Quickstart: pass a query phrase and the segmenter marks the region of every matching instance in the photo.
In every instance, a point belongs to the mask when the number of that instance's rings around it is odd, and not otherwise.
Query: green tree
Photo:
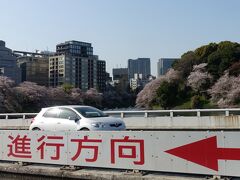
[[[213,76],[215,80],[219,78],[219,77],[223,75],[224,71],[228,69],[229,67],[240,59],[240,44],[227,41],[224,41],[220,43],[219,42],[218,49],[210,55],[208,57],[208,67],[207,65],[208,70]]]
[[[176,103],[178,91],[178,85],[175,83],[170,83],[166,81],[163,81],[160,86],[157,90],[157,101],[161,107],[165,109],[169,109],[173,107]]]
[[[199,57],[200,61],[199,60],[198,64],[202,63],[206,63],[207,61],[208,56],[210,55],[217,50],[218,46],[219,45],[215,43],[211,43],[208,45],[203,46],[199,48],[198,48],[194,51],[197,56]]]
[[[66,83],[62,85],[62,87],[65,93],[69,93],[68,94],[72,92],[70,91],[74,88],[73,85]]]
[[[181,59],[180,60],[175,62],[173,65],[174,70],[177,70],[182,72],[182,78],[184,79],[189,75],[192,70],[193,65],[197,64],[198,61],[199,63],[199,57],[192,51],[190,51],[182,55]]]
[[[192,97],[191,100],[191,108],[195,109],[196,108],[202,108],[204,105],[205,104],[207,103],[204,96],[196,95]]]

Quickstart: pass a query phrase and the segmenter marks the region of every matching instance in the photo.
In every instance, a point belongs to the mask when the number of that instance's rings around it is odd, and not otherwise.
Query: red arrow
[[[192,162],[208,168],[213,170],[218,171],[218,160],[240,160],[240,148],[218,148],[217,145],[217,138],[216,136],[208,138],[178,147],[165,151],[166,152],[173,155],[178,157]]]

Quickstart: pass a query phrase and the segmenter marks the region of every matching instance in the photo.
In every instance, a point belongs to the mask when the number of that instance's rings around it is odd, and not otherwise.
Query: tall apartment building
[[[13,51],[5,46],[5,42],[0,40],[0,75],[6,76],[10,78],[16,82],[18,84],[20,82],[21,76],[20,68],[17,67],[16,58],[12,52]]]
[[[90,43],[81,42],[77,41],[67,41],[64,43],[58,44],[56,47],[56,55],[49,57],[49,86],[56,87],[65,84],[70,84],[85,91],[91,88],[95,88],[101,91],[104,91],[106,83],[106,65],[105,61],[99,60],[97,56],[93,55],[93,48]]]
[[[136,59],[129,59],[128,62],[128,79],[134,78],[134,74],[142,74],[142,78],[144,79],[148,77],[147,76],[151,75],[150,60],[150,58],[140,58]]]
[[[101,91],[103,92],[106,88],[107,77],[106,68],[106,62],[102,60],[97,60],[97,88]]]
[[[157,72],[158,70],[158,77],[159,77],[166,74],[166,72],[170,69],[172,65],[175,61],[180,60],[177,58],[163,58],[159,59],[159,61],[157,65],[158,69]]]
[[[21,69],[21,82],[28,81],[37,83],[38,85],[47,86],[48,86],[48,82],[49,62],[49,57],[51,53],[46,52],[42,53],[36,52],[36,53],[20,51],[14,51],[14,53],[18,56],[17,59],[18,68],[19,66]]]
[[[93,48],[91,44],[91,43],[82,42],[76,41],[66,41],[66,42],[58,44],[57,43],[56,50],[57,54],[68,54],[73,56],[77,56],[86,57],[93,56]]]

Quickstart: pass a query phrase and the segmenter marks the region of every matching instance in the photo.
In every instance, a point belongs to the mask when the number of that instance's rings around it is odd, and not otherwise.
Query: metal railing
[[[126,117],[147,117],[145,118],[152,117],[166,116],[170,117],[187,116],[194,116],[198,117],[205,116],[223,116],[240,115],[240,108],[231,108],[229,109],[194,109],[174,110],[148,110],[128,111],[104,111],[106,114],[123,118]],[[0,114],[0,119],[27,119],[32,118],[38,114],[36,113],[2,113],[4,114]]]
[[[204,116],[225,116],[236,115],[240,115],[240,108],[231,108],[229,109],[193,109],[175,110],[152,110],[134,111],[105,111],[105,113],[111,115],[115,116],[119,116],[122,118],[131,116],[135,117],[134,116],[146,117],[170,116],[168,117],[185,116],[195,116],[199,117]]]
[[[2,113],[4,114],[0,114],[0,119],[27,119],[32,118],[38,114],[39,113]]]

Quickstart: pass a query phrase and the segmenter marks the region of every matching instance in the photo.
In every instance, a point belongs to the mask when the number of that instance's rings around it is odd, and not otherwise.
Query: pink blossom
[[[208,91],[211,96],[211,98],[212,102],[216,103],[221,107],[235,107],[240,99],[240,75],[237,77],[233,76],[229,76],[229,74],[227,71],[212,87],[212,88],[208,90]]]
[[[181,76],[180,72],[171,68],[165,75],[154,80],[145,85],[144,89],[137,95],[136,103],[136,107],[141,107],[150,108],[152,102],[153,102],[157,95],[157,90],[160,86],[163,81],[173,82],[178,80],[182,77]]]
[[[200,91],[204,89],[204,85],[211,83],[212,77],[208,72],[207,73],[205,68],[207,64],[205,63],[201,63],[203,64],[195,65],[193,68],[193,72],[191,72],[187,79],[187,85],[191,87],[194,91]]]

